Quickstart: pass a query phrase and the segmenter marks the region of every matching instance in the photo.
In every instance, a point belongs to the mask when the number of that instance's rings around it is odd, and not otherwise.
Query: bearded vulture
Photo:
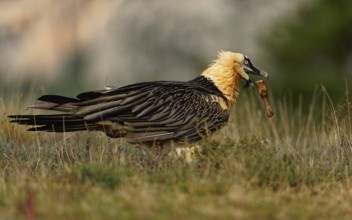
[[[221,51],[216,59],[196,78],[186,82],[172,81],[157,81],[137,83],[125,86],[81,93],[76,98],[72,98],[56,95],[45,95],[38,98],[39,101],[28,108],[56,111],[60,113],[54,114],[22,115],[13,115],[9,116],[12,122],[24,125],[31,125],[30,131],[60,132],[93,131],[101,131],[111,138],[125,138],[129,143],[152,145],[162,145],[170,141],[175,143],[184,142],[196,142],[224,126],[228,122],[230,111],[235,103],[239,93],[239,80],[245,80],[249,86],[253,83],[247,74],[251,74],[268,77],[266,72],[255,67],[247,56],[240,53]]]

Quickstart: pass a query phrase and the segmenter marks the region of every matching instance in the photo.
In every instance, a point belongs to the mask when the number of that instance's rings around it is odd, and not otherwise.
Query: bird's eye
[[[248,60],[244,60],[244,64],[247,65],[249,64],[249,61]]]

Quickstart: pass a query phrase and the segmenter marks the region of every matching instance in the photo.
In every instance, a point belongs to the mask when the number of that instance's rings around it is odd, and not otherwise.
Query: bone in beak
[[[271,107],[267,98],[268,94],[267,88],[264,81],[262,80],[258,80],[257,82],[256,80],[257,89],[259,93],[263,100],[265,107],[266,107],[267,117],[270,118],[274,115],[274,113],[271,108]]]

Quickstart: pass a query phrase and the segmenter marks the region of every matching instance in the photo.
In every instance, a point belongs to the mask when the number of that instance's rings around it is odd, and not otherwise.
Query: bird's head
[[[250,59],[246,56],[240,53],[235,53],[227,51],[222,51],[218,54],[218,58],[201,74],[205,77],[212,81],[217,87],[229,100],[233,100],[237,97],[238,93],[238,83],[239,79],[244,79],[247,83],[247,85],[253,85],[249,75],[254,75],[261,76],[268,79],[268,73],[254,66]]]

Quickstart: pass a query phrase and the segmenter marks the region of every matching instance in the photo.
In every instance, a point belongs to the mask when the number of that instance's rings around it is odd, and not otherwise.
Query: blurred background
[[[100,89],[107,85],[119,86],[139,81],[165,80],[189,80],[200,74],[220,50],[227,50],[241,52],[249,56],[257,66],[266,70],[271,74],[270,87],[276,97],[289,95],[296,99],[301,96],[309,100],[314,91],[319,89],[322,83],[325,87],[336,102],[344,98],[346,87],[352,75],[352,0],[293,0],[289,1],[275,0],[199,0],[189,1],[185,0],[171,1],[151,0],[147,1],[107,0],[33,0],[29,1],[17,0],[0,0],[0,85],[3,89],[16,87],[24,93],[33,85],[47,93],[57,93],[63,95],[73,96],[82,91]]]

